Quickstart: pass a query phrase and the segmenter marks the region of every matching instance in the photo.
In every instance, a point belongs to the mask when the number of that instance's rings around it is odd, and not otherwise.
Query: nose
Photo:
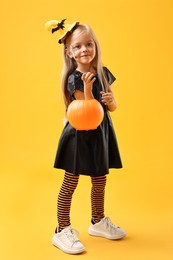
[[[88,50],[86,46],[84,44],[82,47],[82,52],[87,52]]]

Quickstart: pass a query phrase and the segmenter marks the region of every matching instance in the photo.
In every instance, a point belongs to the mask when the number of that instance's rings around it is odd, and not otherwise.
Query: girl
[[[113,224],[109,218],[104,216],[104,196],[106,181],[106,176],[109,172],[109,168],[121,168],[122,165],[115,134],[111,120],[107,111],[114,111],[116,108],[116,102],[113,95],[112,84],[115,78],[107,68],[102,66],[100,54],[100,50],[98,42],[92,30],[88,25],[80,24],[76,22],[71,25],[66,25],[64,19],[60,22],[53,20],[46,23],[47,30],[57,31],[62,32],[58,43],[63,43],[64,65],[62,76],[62,87],[66,109],[72,100],[77,99],[96,99],[102,104],[104,111],[104,118],[101,124],[96,130],[82,131],[77,131],[67,122],[60,138],[54,166],[55,168],[64,169],[65,171],[64,179],[58,197],[57,210],[58,226],[53,237],[52,241],[54,245],[63,251],[70,254],[76,254],[81,253],[86,250],[82,243],[80,242],[71,226],[70,217],[70,209],[73,194],[77,186],[80,174],[90,176],[92,185],[91,194],[91,205],[92,217],[90,226],[88,231],[90,235],[103,237],[109,239],[122,239],[126,234],[122,229]]]

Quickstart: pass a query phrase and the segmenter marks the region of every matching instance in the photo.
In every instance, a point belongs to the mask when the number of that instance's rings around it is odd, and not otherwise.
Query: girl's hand
[[[83,73],[82,78],[82,79],[84,83],[84,90],[87,91],[92,91],[93,84],[96,79],[94,76],[95,76],[93,73],[89,72],[85,73]]]
[[[117,107],[116,102],[114,98],[113,92],[112,91],[110,87],[109,92],[107,92],[101,91],[100,93],[102,96],[102,102],[106,105],[107,105],[108,110],[110,111],[114,111]]]
[[[110,103],[114,101],[114,98],[112,93],[111,92],[107,92],[101,91],[100,93],[102,96],[102,101],[105,105],[109,105]]]
[[[94,74],[90,72],[86,72],[88,73],[85,73],[82,75],[82,79],[84,83],[84,98],[87,99],[92,99],[94,98],[92,92],[93,84],[96,79],[96,77],[94,77]]]

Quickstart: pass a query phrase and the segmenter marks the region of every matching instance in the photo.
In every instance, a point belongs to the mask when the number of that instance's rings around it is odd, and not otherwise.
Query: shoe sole
[[[89,235],[94,236],[106,238],[112,240],[119,240],[125,237],[127,235],[125,233],[120,235],[109,235],[105,233],[101,233],[97,231],[90,229],[88,231]]]
[[[84,247],[80,249],[74,249],[72,250],[65,247],[64,246],[60,241],[56,241],[58,240],[53,237],[52,239],[52,243],[53,245],[61,250],[66,253],[71,254],[79,254],[84,252],[85,251],[85,247]]]

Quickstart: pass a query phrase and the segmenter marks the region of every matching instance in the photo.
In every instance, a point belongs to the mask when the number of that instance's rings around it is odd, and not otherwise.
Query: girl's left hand
[[[107,92],[101,91],[100,93],[102,96],[102,102],[106,105],[108,105],[114,101],[114,98],[112,92]]]

